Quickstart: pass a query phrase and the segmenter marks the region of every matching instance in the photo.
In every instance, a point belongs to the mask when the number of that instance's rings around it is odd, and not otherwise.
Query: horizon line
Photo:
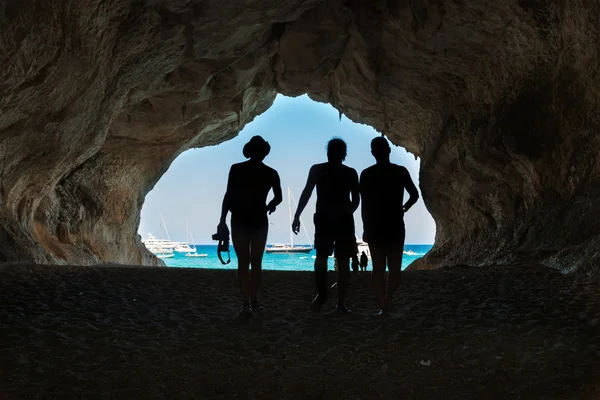
[[[407,246],[416,245],[424,245],[433,246],[433,244],[425,243],[406,243],[403,245]],[[191,245],[218,245],[217,241],[212,243],[188,243]],[[306,243],[294,243],[294,245],[311,245],[312,247],[312,244]],[[272,244],[274,243],[270,243],[268,244]]]

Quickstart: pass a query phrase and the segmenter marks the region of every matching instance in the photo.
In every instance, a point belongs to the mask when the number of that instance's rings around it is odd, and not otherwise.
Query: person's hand
[[[292,224],[292,230],[296,235],[299,233],[300,229],[300,222],[298,217],[295,217]]]
[[[276,206],[271,204],[268,204],[267,206],[267,210],[269,215],[273,213],[276,209]]]
[[[228,236],[229,234],[229,230],[227,225],[225,221],[220,221],[219,226],[218,224],[217,231],[218,233],[222,233],[222,232],[227,234]]]

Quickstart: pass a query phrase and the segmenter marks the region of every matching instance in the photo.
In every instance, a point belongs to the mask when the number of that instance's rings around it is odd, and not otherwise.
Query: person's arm
[[[404,169],[405,175],[405,188],[407,192],[408,192],[410,196],[408,200],[403,207],[403,211],[406,212],[418,201],[419,197],[419,193],[412,180],[408,171],[408,170]]]
[[[275,211],[276,207],[282,202],[282,191],[280,182],[280,178],[277,172],[274,170],[274,175],[272,187],[274,194],[274,198],[268,203],[267,208],[269,214]]]
[[[233,168],[232,166],[229,173],[227,187],[226,192],[223,199],[222,206],[221,215],[219,225],[225,224],[227,215],[230,210],[230,203],[231,189],[233,178]]]
[[[359,182],[357,172],[354,170],[352,170],[351,185],[351,213],[353,214],[356,210],[358,207],[360,203]]]
[[[368,225],[368,220],[369,216],[368,211],[369,211],[368,204],[368,194],[366,198],[365,194],[369,192],[366,184],[367,180],[365,177],[365,170],[363,170],[360,175],[359,182],[359,192],[362,203],[361,215],[363,222],[363,226]]]
[[[316,187],[317,173],[314,165],[310,170],[306,185],[305,186],[300,197],[297,208],[292,225],[292,229],[295,234],[298,234],[300,229],[300,223],[299,219],[301,214],[306,206],[311,196],[315,186]]]

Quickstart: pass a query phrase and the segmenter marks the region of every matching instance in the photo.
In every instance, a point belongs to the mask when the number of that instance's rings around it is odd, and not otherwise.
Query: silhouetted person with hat
[[[263,163],[264,158],[270,153],[270,145],[260,136],[253,136],[243,149],[243,155],[250,160],[241,163],[235,164],[230,169],[226,193],[223,200],[222,211],[218,231],[227,230],[226,221],[227,212],[231,211],[231,235],[233,244],[238,260],[238,278],[243,300],[243,307],[239,314],[249,315],[254,311],[261,311],[262,307],[257,303],[257,293],[261,278],[262,260],[267,239],[268,227],[268,220],[267,213],[271,214],[282,201],[282,193],[279,176],[277,172]],[[267,204],[266,199],[272,188],[274,195],[273,199]]]
[[[345,159],[347,152],[347,145],[342,139],[334,138],[328,142],[327,149],[328,162],[311,166],[306,185],[301,195],[292,226],[294,233],[298,234],[300,227],[299,219],[310,198],[315,187],[317,191],[316,213],[314,214],[315,234],[314,246],[316,250],[315,273],[318,293],[311,305],[311,309],[317,313],[327,298],[327,258],[335,252],[338,268],[338,294],[337,309],[341,312],[349,312],[344,302],[350,276],[350,259],[355,252],[355,231],[353,215],[359,204],[359,192],[357,171],[342,164]]]
[[[372,140],[371,145],[371,151],[376,160],[376,164],[366,169],[361,173],[360,182],[360,190],[362,201],[362,216],[364,229],[363,240],[368,243],[371,257],[373,271],[372,276],[373,284],[381,310],[378,315],[384,315],[393,309],[393,296],[400,283],[401,267],[405,236],[404,215],[418,200],[419,194],[406,168],[390,162],[390,155],[391,151],[388,141],[381,136]],[[407,202],[403,205],[404,189],[408,192],[410,196]],[[386,263],[389,269],[387,289],[385,279]]]

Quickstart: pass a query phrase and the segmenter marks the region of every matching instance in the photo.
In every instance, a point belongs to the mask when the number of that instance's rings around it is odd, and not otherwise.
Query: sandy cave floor
[[[453,268],[434,271],[403,272],[403,283],[396,302],[399,310],[390,319],[380,320],[372,316],[377,309],[369,284],[370,272],[353,278],[348,303],[354,313],[345,316],[334,312],[332,299],[321,314],[311,315],[307,310],[314,291],[312,273],[265,271],[262,298],[267,310],[246,320],[237,316],[240,305],[234,271],[107,266],[95,267],[11,265],[0,267],[0,399],[232,399],[471,399],[496,398],[600,399],[600,279],[586,276],[566,276],[542,267]]]

